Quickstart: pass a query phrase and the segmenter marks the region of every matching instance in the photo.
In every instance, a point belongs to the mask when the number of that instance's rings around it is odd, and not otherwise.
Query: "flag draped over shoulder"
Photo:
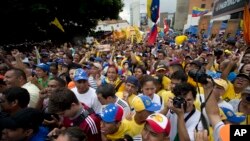
[[[154,26],[152,28],[148,38],[148,44],[153,45],[155,43],[158,32],[157,29],[157,24],[154,24]]]
[[[58,28],[63,32],[65,32],[63,26],[62,26],[56,16],[54,20],[55,21],[53,21],[49,24],[52,24],[56,26]]]
[[[244,38],[247,44],[250,44],[250,15],[249,8],[248,4],[245,4],[244,11],[243,20]]]
[[[159,12],[160,4],[159,0],[147,0],[147,13],[148,19],[149,17],[152,21],[152,22],[156,23],[159,17]]]
[[[203,15],[209,12],[208,11],[208,10],[203,8],[193,7],[192,13],[192,17],[198,17]]]

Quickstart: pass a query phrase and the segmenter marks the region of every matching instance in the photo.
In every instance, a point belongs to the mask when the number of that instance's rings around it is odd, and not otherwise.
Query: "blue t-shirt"
[[[41,126],[39,127],[39,131],[34,135],[32,137],[29,141],[45,141],[49,132],[49,129],[45,127]]]

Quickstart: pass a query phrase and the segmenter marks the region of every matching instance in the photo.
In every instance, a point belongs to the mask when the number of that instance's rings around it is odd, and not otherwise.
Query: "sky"
[[[160,12],[168,12],[172,13],[176,11],[176,1],[178,0],[160,0]],[[121,18],[128,21],[129,23],[130,19],[130,8],[129,6],[131,2],[136,1],[134,0],[123,0],[124,4],[124,6],[123,11],[119,14]],[[146,4],[147,0],[140,0],[141,8],[144,7],[146,8]],[[146,10],[141,9],[141,12]]]

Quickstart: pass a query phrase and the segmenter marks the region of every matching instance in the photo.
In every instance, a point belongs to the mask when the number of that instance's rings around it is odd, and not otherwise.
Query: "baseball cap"
[[[134,76],[128,76],[126,80],[126,83],[130,83],[136,86],[137,87],[139,87],[140,83],[139,85],[139,80]]]
[[[95,62],[94,64],[93,62],[93,66],[94,66],[100,70],[102,70],[102,65],[99,63]]]
[[[0,121],[0,125],[4,128],[11,129],[21,128],[32,129],[37,128],[42,124],[43,120],[43,115],[39,110],[32,108],[24,108],[26,109],[21,109],[21,110],[17,112],[13,115],[9,117],[1,119]]]
[[[215,81],[214,82],[218,85],[224,88],[225,92],[228,88],[228,84],[224,79],[218,78],[213,80]]]
[[[116,56],[116,58],[121,58],[122,60],[123,56],[119,54],[119,55]]]
[[[162,114],[158,113],[154,113],[154,114],[149,115],[147,119],[146,120],[146,121],[155,133],[166,133],[164,134],[169,135],[171,126],[170,122],[167,117]]]
[[[243,93],[246,94],[250,94],[250,86],[249,86],[243,90],[242,95]]]
[[[155,112],[153,111],[157,111],[160,110],[161,106],[158,104],[151,101],[153,100],[149,99],[151,98],[145,95],[139,95],[141,96],[137,96],[133,99],[132,104],[132,106],[136,112],[139,112],[145,110]]]
[[[123,111],[122,107],[118,106],[120,105],[116,105],[113,103],[108,104],[106,107],[105,107],[103,111],[100,115],[102,120],[105,122],[111,123],[114,122],[120,122],[122,119],[123,115]]]
[[[195,60],[193,61],[189,64],[194,64],[199,67],[202,67],[203,64],[198,60]]]
[[[157,66],[156,71],[165,70],[166,70],[166,66],[162,64],[161,64]]]
[[[49,72],[50,68],[49,65],[48,65],[44,63],[41,63],[35,66],[41,69],[46,72]]]
[[[243,115],[237,115],[236,112],[235,114],[233,110],[225,107],[220,107],[225,115],[228,121],[234,123],[240,123],[242,122],[247,118]]]
[[[239,74],[235,77],[243,77],[249,80],[250,81],[249,75],[242,73]]]
[[[185,58],[188,58],[192,60],[192,57],[190,55],[186,55]]]
[[[87,71],[82,70],[84,69],[79,68],[75,70],[74,81],[84,80],[88,80],[88,76],[86,72]]]
[[[46,58],[49,57],[49,53],[47,52],[44,52],[40,53],[40,55],[42,58]]]
[[[93,60],[99,62],[103,62],[102,58],[98,57],[97,57]]]

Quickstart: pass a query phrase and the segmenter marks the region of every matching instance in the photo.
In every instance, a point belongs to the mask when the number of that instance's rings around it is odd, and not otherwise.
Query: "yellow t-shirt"
[[[194,86],[195,87],[197,87],[197,83],[193,80],[193,77],[192,79],[189,75],[188,78],[187,82]],[[199,82],[198,85],[200,88],[202,86]]]
[[[165,91],[167,90],[163,89],[161,90],[157,93],[160,97],[161,97],[164,102],[164,104],[168,104],[167,103],[169,99],[170,98],[174,98],[175,95],[170,91]]]
[[[227,102],[233,99],[240,99],[241,97],[241,93],[237,93],[235,92],[233,84],[229,81],[227,81],[228,83],[228,88],[224,95],[222,96],[223,100],[227,101]]]
[[[130,107],[132,105],[132,101],[136,95],[134,94],[132,94],[129,96],[128,97],[127,101],[129,105]],[[116,95],[118,97],[122,99],[123,99],[123,92],[117,92]]]
[[[119,128],[117,132],[113,134],[107,135],[107,139],[112,140],[112,141],[120,138],[123,138],[125,134],[130,135],[132,137],[136,136],[137,135],[141,134],[142,131],[144,127],[144,124],[139,125],[134,121],[134,117],[133,115],[132,120],[123,119]]]
[[[129,125],[128,127],[126,123],[122,121],[120,126],[117,132],[113,134],[109,134],[106,136],[108,140],[110,140],[114,141],[118,139],[123,138],[126,133],[127,135],[127,133],[129,129]]]
[[[171,79],[170,80],[167,76],[163,76],[162,83],[163,86],[165,90],[169,90],[170,87]]]
[[[135,122],[134,117],[133,115],[132,120],[129,120],[125,119],[121,122],[124,122],[126,125],[127,127],[128,125],[129,129],[127,133],[129,135],[132,137],[137,136],[135,135],[140,135],[144,127],[145,123],[141,124],[140,125]]]
[[[165,90],[169,90],[170,88],[171,79],[166,76],[163,76],[162,80],[162,84]],[[154,77],[155,75],[156,74],[151,75]]]

